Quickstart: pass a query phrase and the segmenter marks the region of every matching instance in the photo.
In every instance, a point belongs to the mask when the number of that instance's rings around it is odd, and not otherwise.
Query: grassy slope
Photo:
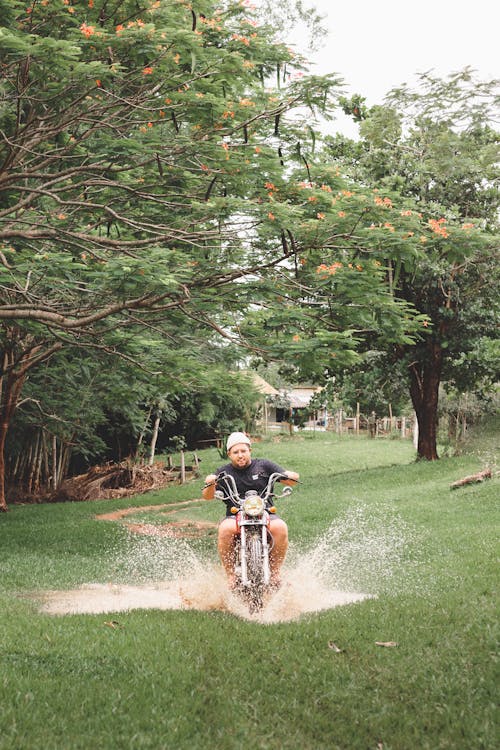
[[[130,501],[21,507],[0,518],[0,629],[0,748],[155,748],[251,748],[327,749],[496,748],[494,720],[495,686],[495,549],[498,523],[497,480],[451,492],[448,483],[480,468],[476,454],[415,465],[409,443],[318,435],[255,446],[255,451],[301,472],[303,484],[281,509],[289,525],[291,538],[311,543],[332,524],[341,527],[354,508],[359,510],[368,545],[375,545],[384,524],[404,536],[400,562],[391,578],[381,580],[377,598],[304,617],[299,622],[265,625],[239,620],[225,613],[137,611],[116,615],[123,628],[106,627],[112,615],[74,615],[55,618],[39,614],[29,592],[49,588],[69,588],[83,582],[109,580],[117,555],[127,550],[127,536],[118,524],[94,521],[93,514],[129,505]],[[146,505],[199,497],[201,482],[134,499],[134,504]],[[203,474],[221,463],[214,450],[203,453]],[[221,512],[214,502],[202,506],[205,517],[215,519]],[[378,648],[374,641],[397,641],[398,648]],[[345,650],[339,655],[327,647],[331,639]],[[363,561],[364,574],[376,590],[377,583]],[[370,549],[375,571],[379,560]],[[371,520],[377,533],[370,538]]]

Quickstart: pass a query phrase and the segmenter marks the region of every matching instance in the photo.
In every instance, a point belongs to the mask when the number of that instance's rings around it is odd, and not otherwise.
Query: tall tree
[[[139,325],[174,327],[178,315],[228,336],[212,317],[223,293],[237,300],[237,291],[230,291],[234,280],[276,265],[286,256],[279,229],[271,222],[263,199],[266,180],[284,172],[298,142],[308,136],[304,123],[315,108],[328,108],[328,96],[336,85],[335,77],[304,76],[302,63],[244,3],[201,1],[192,6],[186,1],[78,0],[72,3],[0,0],[0,68],[0,318],[2,322],[0,388],[0,509],[5,509],[3,451],[8,427],[29,371],[68,345],[110,348],[106,337],[111,331]]]
[[[500,194],[498,190],[498,132],[492,128],[498,99],[498,82],[481,82],[467,69],[443,81],[428,74],[422,76],[417,91],[404,86],[389,93],[385,105],[366,110],[359,98],[355,103],[361,113],[360,143],[347,145],[338,138],[330,140],[330,154],[345,164],[356,179],[368,182],[383,191],[395,193],[413,202],[413,210],[421,215],[426,226],[421,235],[422,250],[416,263],[413,258],[403,256],[389,265],[388,283],[395,297],[411,304],[428,318],[428,335],[413,342],[386,348],[393,362],[398,362],[407,373],[411,397],[419,425],[418,457],[433,460],[437,458],[437,426],[439,385],[444,380],[470,388],[481,378],[498,379],[498,359],[495,368],[491,356],[483,356],[482,352],[490,352],[498,330],[498,211]],[[347,111],[352,111],[352,103],[346,102]]]

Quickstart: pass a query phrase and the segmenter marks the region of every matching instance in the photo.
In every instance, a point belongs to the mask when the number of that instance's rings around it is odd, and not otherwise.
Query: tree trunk
[[[4,512],[8,510],[5,494],[5,457],[4,453],[5,441],[9,424],[2,418],[0,424],[0,512]]]
[[[151,441],[150,450],[149,463],[148,461],[149,466],[153,466],[154,462],[155,453],[160,424],[161,414],[158,412],[155,419]]]
[[[52,487],[53,491],[56,491],[58,486],[58,473],[57,450],[57,440],[56,435],[52,435]]]
[[[19,397],[25,378],[25,372],[18,374],[12,371],[7,375],[0,379],[0,512],[4,512],[8,510],[6,499],[5,484],[5,444],[12,417],[18,402]],[[9,359],[7,354],[4,354],[4,368],[5,370]]]
[[[418,436],[417,455],[419,459],[435,460],[439,458],[437,452],[438,402],[439,385],[441,377],[443,354],[441,346],[437,341],[429,341],[426,347],[424,355],[419,362],[414,362],[410,367],[410,390],[412,401],[418,419]]]

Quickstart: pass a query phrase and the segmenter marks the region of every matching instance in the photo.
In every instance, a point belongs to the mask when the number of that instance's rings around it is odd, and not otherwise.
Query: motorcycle
[[[271,573],[269,558],[274,542],[270,527],[270,520],[276,511],[273,500],[290,496],[293,489],[286,485],[280,495],[274,495],[274,485],[281,479],[288,478],[284,474],[274,473],[269,477],[266,489],[259,494],[256,490],[248,490],[243,497],[239,496],[234,478],[230,474],[223,473],[217,477],[215,498],[231,502],[231,513],[236,516],[237,532],[235,539],[234,562],[234,570],[237,580],[235,590],[247,604],[251,613],[261,610],[264,605],[265,595],[270,591]]]

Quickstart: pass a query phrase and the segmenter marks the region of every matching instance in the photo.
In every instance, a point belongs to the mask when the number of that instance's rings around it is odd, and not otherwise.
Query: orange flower
[[[392,201],[387,197],[382,198],[378,196],[375,196],[374,200],[375,204],[386,207],[392,207]]]
[[[244,36],[234,33],[231,37],[232,40],[239,41],[243,43],[244,45],[249,46],[250,42],[248,38]]]
[[[273,221],[275,220],[275,215],[271,212],[268,213],[268,218]]]
[[[317,217],[320,221],[321,220],[325,218],[325,214],[320,212],[317,213]]]
[[[446,229],[443,225],[446,220],[442,218],[438,220],[431,219],[427,222],[433,232],[446,239],[449,235]]]
[[[96,79],[95,82],[97,87],[102,87],[102,84],[100,80],[98,79]]]
[[[88,38],[94,34],[95,32],[95,27],[88,25],[85,22],[81,24],[80,29],[84,36]]]
[[[119,34],[124,28],[123,24],[118,24],[115,29],[116,33]]]
[[[296,342],[300,341],[301,339],[301,337],[297,334],[295,334],[292,338],[293,341]]]
[[[338,262],[335,262],[329,266],[323,263],[316,268],[316,274],[322,274],[324,278],[328,275],[335,275],[338,269],[342,268],[342,263]]]
[[[271,191],[276,190],[276,189],[273,183],[268,181],[265,184],[266,189],[271,190]]]
[[[149,67],[145,67],[142,72],[144,76],[145,75],[149,75],[153,73],[153,67],[147,66]]]
[[[343,211],[339,211],[338,214],[339,217],[342,218],[346,216],[346,213]]]

